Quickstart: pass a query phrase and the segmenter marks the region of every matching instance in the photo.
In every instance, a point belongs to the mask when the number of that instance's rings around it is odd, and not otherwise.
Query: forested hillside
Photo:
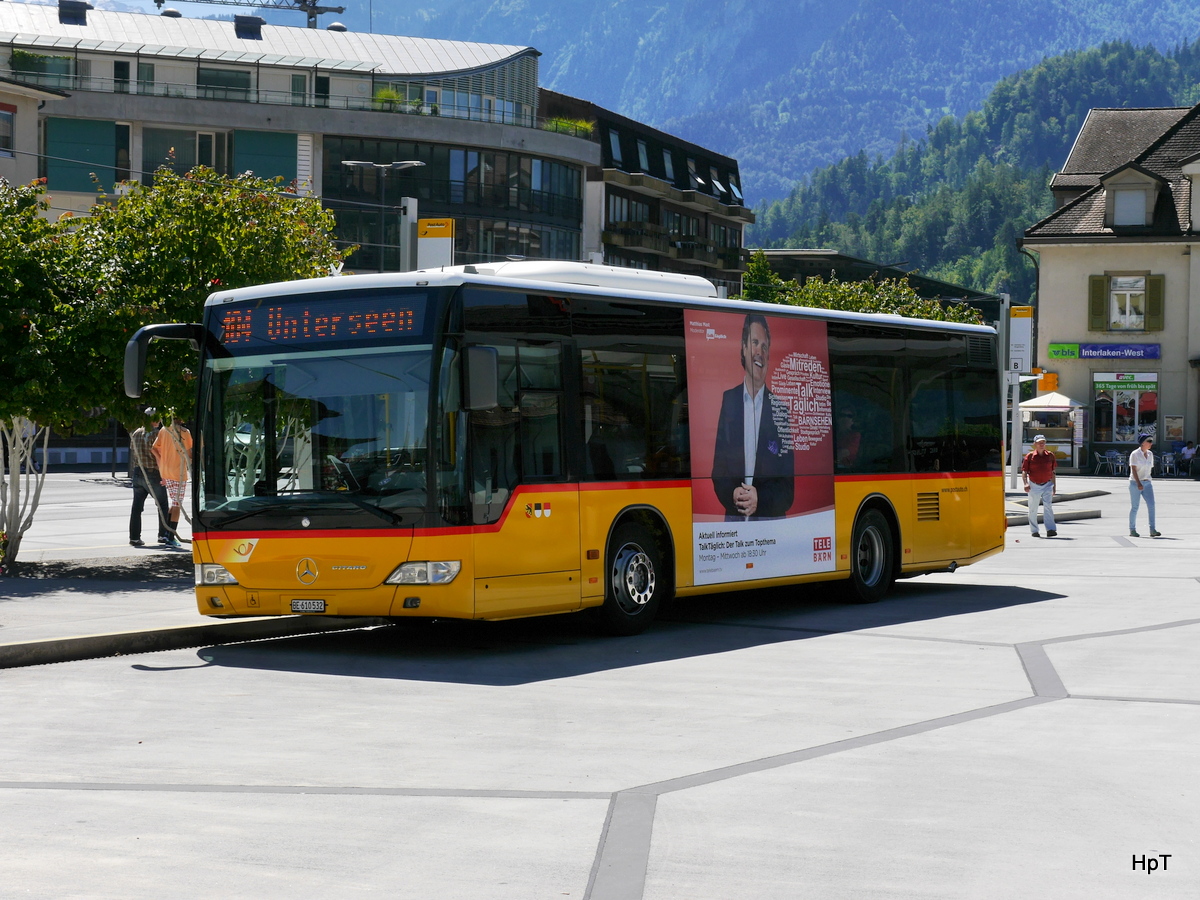
[[[1097,46],[1107,40],[1128,40],[1167,52],[1200,36],[1200,4],[1192,0],[774,0],[595,0],[583,4],[554,0],[447,0],[394,3],[384,0],[339,0],[346,13],[322,16],[321,26],[340,19],[351,29],[447,39],[528,45],[540,49],[543,86],[584,98],[740,159],[745,194],[753,201],[784,197],[801,176],[858,152],[892,154],[903,130],[918,135],[945,115],[960,117],[980,107],[997,81],[1054,54]],[[262,11],[269,20],[298,26],[304,19],[294,12]],[[189,16],[225,10],[171,1]],[[136,4],[157,13],[151,0],[95,0]]]
[[[929,275],[988,291],[1007,290],[1020,299],[1028,298],[1036,280],[1033,265],[1019,255],[1014,242],[1024,229],[1053,209],[1048,178],[1062,165],[1089,109],[1096,107],[1189,105],[1200,98],[1200,46],[1199,41],[1167,54],[1121,42],[1050,58],[997,84],[981,108],[961,118],[945,117],[917,140],[904,139],[890,158],[859,153],[804,177],[786,199],[761,206],[747,242],[757,246],[827,247],[883,263],[906,263]]]

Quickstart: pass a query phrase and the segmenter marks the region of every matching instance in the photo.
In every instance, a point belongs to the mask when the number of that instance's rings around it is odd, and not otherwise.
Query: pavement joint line
[[[30,782],[0,781],[0,790],[139,792],[239,794],[263,794],[385,796],[451,798],[479,798],[557,800],[612,800],[612,792],[508,790],[488,789],[390,788],[382,787],[295,785],[235,785],[168,783]]]
[[[632,789],[618,792],[612,796],[583,900],[640,900],[644,895],[658,794],[644,790]]]
[[[1014,645],[1035,695],[1055,700],[1066,699],[1069,695],[1061,679],[1048,656],[1042,642],[1027,642]]]
[[[970,646],[1007,648],[1011,648],[1016,645],[1012,642],[983,641],[920,635],[890,634],[867,630],[844,632],[843,633],[851,636],[923,642],[932,642],[958,644]]]
[[[1125,537],[1119,536],[1112,536],[1112,539],[1120,546],[1128,548],[1134,548],[1138,546],[1132,541]]]
[[[1171,698],[1133,697],[1100,695],[1070,694],[1068,699],[1081,700],[1117,702],[1144,703],[1155,703],[1189,705],[1195,705],[1200,706],[1200,700]]]
[[[648,870],[656,802],[659,796],[709,785],[814,759],[884,743],[1059,700],[1048,696],[1032,696],[855,737],[619,791],[614,796],[598,848],[584,900],[641,900],[644,894],[645,876]]]
[[[1187,619],[1145,626],[1140,626],[1124,629],[1043,639],[1035,642],[1029,642],[1042,645],[1063,643],[1134,634],[1190,626],[1200,624],[1200,618]]]

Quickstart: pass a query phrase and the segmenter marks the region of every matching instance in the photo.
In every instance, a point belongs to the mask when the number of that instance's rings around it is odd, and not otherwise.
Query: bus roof
[[[648,303],[735,312],[754,311],[769,315],[795,315],[826,320],[896,325],[900,327],[990,333],[996,330],[990,326],[910,318],[892,314],[870,314],[718,298],[713,283],[697,276],[564,261],[511,261],[420,270],[411,272],[339,276],[265,284],[217,292],[208,297],[206,308],[233,302],[264,299],[289,294],[294,295],[358,289],[416,287],[457,287],[467,283],[544,292],[547,284],[556,284],[575,296],[611,297],[614,293]]]

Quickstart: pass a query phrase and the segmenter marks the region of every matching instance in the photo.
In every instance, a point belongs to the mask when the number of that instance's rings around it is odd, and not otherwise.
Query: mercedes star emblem
[[[298,562],[296,572],[298,580],[305,585],[310,585],[316,581],[318,577],[318,571],[317,566],[314,560],[310,558],[303,558]]]

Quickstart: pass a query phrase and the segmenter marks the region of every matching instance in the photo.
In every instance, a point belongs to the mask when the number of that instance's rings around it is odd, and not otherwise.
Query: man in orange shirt
[[[187,483],[190,457],[193,444],[190,432],[178,417],[173,417],[171,426],[161,428],[152,447],[170,503],[169,516],[171,533],[167,545],[179,548],[177,528],[181,513],[181,507]]]
[[[1042,504],[1047,537],[1057,536],[1053,512],[1053,496],[1055,492],[1056,480],[1055,472],[1057,463],[1056,455],[1047,449],[1045,435],[1035,435],[1032,451],[1023,458],[1021,466],[1025,490],[1028,494],[1028,520],[1033,537],[1041,537],[1038,525],[1038,504]]]

